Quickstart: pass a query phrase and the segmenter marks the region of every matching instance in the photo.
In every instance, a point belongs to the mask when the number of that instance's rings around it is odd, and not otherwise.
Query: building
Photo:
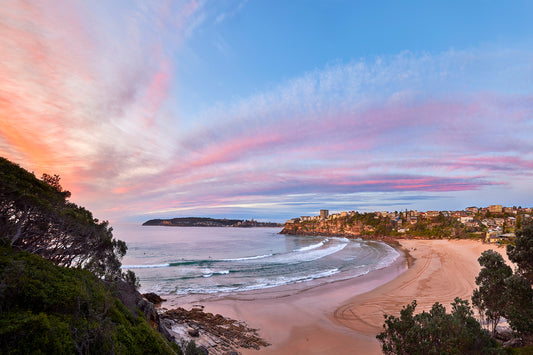
[[[329,215],[329,210],[320,210],[320,218],[323,219],[327,219]]]
[[[462,217],[459,217],[458,219],[461,223],[466,224],[466,223],[471,222],[473,221],[473,217],[471,216],[466,216]]]
[[[499,226],[497,227],[501,227],[503,226],[505,222],[504,218],[494,218],[493,220],[495,225]]]
[[[502,213],[502,205],[490,205],[489,208],[489,212],[492,213]]]
[[[439,211],[427,211],[426,213],[426,217],[429,218],[434,218],[439,217]]]
[[[479,209],[478,208],[473,206],[474,207],[469,207],[465,208],[465,211],[469,212],[473,214],[474,214],[478,213]]]

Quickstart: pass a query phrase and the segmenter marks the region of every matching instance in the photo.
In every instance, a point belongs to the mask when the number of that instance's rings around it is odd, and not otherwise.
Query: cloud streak
[[[121,191],[119,186],[125,181],[157,173],[161,168],[159,159],[172,149],[172,136],[158,137],[159,132],[170,126],[165,116],[165,102],[168,98],[173,73],[169,58],[163,53],[161,41],[156,38],[158,33],[147,34],[141,30],[148,20],[157,29],[157,11],[147,10],[139,3],[128,12],[103,15],[97,3],[92,4],[76,1],[60,5],[53,1],[39,1],[33,2],[7,1],[0,10],[1,46],[5,54],[0,60],[0,153],[39,173],[44,172],[57,172],[61,174],[65,185],[84,200],[114,190]],[[182,4],[188,10],[176,18],[181,29],[186,30],[186,17],[193,14],[197,6],[194,2]],[[117,27],[117,18],[123,27]]]
[[[397,55],[326,66],[277,84],[274,88],[213,106],[192,116],[184,116],[175,108],[176,92],[184,89],[175,74],[176,63],[171,54],[192,38],[206,20],[221,23],[244,9],[245,2],[219,11],[203,2],[165,2],[153,8],[141,2],[117,14],[81,1],[59,7],[54,1],[28,2],[9,1],[0,10],[0,46],[5,54],[0,60],[0,153],[37,173],[60,173],[65,186],[74,192],[73,199],[97,211],[97,215],[117,220],[160,213],[235,213],[247,208],[264,215],[288,216],[315,209],[320,203],[336,206],[336,202],[370,208],[389,204],[392,195],[405,196],[397,205],[413,203],[413,192],[417,197],[439,199],[459,193],[478,193],[495,188],[526,190],[524,178],[533,174],[533,144],[528,134],[533,127],[533,96],[530,85],[532,52],[521,50],[494,51],[485,48],[429,54],[404,52]]]

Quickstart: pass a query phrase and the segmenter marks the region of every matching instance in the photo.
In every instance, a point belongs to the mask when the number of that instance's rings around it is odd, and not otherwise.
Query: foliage
[[[16,248],[36,254],[50,260],[59,265],[70,267],[82,267],[88,269],[100,277],[110,280],[121,278],[120,261],[127,249],[125,242],[112,238],[112,230],[107,221],[100,222],[92,216],[91,212],[67,200],[70,195],[69,191],[64,191],[59,182],[59,176],[43,174],[43,180],[39,180],[31,173],[5,159],[0,157],[0,241]]]
[[[140,285],[140,283],[136,276],[136,275],[133,271],[129,270],[128,270],[122,274],[122,276],[123,280],[127,282],[128,284],[132,285],[135,289],[139,289]]]
[[[7,354],[50,353],[72,353],[97,354],[107,353],[128,354],[170,354],[175,352],[164,338],[150,326],[144,317],[131,314],[117,298],[115,298],[105,283],[86,270],[67,268],[57,266],[46,260],[31,254],[14,250],[10,246],[0,248],[0,317],[0,353]]]
[[[440,303],[435,303],[429,312],[414,314],[417,304],[415,300],[401,310],[399,318],[385,315],[384,331],[376,337],[382,345],[382,350],[386,354],[472,354],[498,352],[497,345],[490,337],[489,333],[483,329],[473,316],[473,313],[467,301],[456,297],[452,307],[451,314],[446,313],[446,309]]]
[[[515,245],[507,245],[507,253],[510,260],[518,265],[518,273],[525,277],[533,285],[533,223],[524,223],[521,229],[517,231],[516,236]]]
[[[495,335],[496,327],[505,311],[506,301],[501,295],[505,287],[505,279],[512,275],[512,269],[507,265],[500,254],[492,250],[487,250],[477,259],[482,268],[479,274],[476,278],[476,284],[480,287],[474,290],[472,298],[472,303],[478,310],[481,316],[489,326],[493,334]]]
[[[515,348],[511,348],[507,349],[507,354],[518,355],[532,355],[533,353],[533,346],[525,346],[527,347]]]
[[[65,198],[69,198],[72,194],[68,191],[64,191],[62,187],[59,182],[60,180],[60,176],[56,174],[52,176],[48,174],[44,173],[43,172],[41,180],[43,181],[52,187],[58,192],[64,194]]]
[[[476,284],[480,287],[474,291],[472,298],[472,303],[479,311],[481,317],[485,320],[494,335],[501,317],[505,317],[508,321],[510,326],[517,335],[524,337],[530,337],[533,333],[533,289],[527,280],[518,274],[513,274],[512,269],[507,265],[500,254],[491,250],[484,252],[478,260],[482,268],[479,274],[476,278]]]
[[[182,344],[183,348],[185,349],[184,352],[185,355],[204,355],[206,354],[202,349],[197,347],[195,342],[194,340],[190,340],[190,341],[187,342],[187,341]]]
[[[530,221],[522,224],[520,229],[516,231],[517,237],[514,245],[507,245],[507,254],[510,260],[518,266],[514,275],[506,280],[506,289],[503,296],[507,303],[506,310],[506,316],[512,329],[522,337],[530,338],[533,337],[533,289],[531,284],[533,283],[533,223]]]
[[[512,329],[519,335],[525,337],[531,337],[533,334],[533,290],[527,279],[515,274],[505,279],[505,289],[501,296],[506,303],[505,308],[505,315]]]

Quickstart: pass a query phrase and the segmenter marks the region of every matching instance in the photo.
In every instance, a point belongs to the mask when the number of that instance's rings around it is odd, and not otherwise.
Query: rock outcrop
[[[194,339],[197,344],[207,349],[210,354],[217,354],[238,353],[236,349],[241,348],[254,349],[258,350],[262,347],[270,345],[266,341],[259,337],[257,329],[249,328],[246,323],[227,318],[219,314],[214,314],[203,311],[203,307],[195,307],[189,311],[182,308],[172,309],[160,314],[162,319],[178,337]]]
[[[318,221],[314,222],[298,222],[290,224],[286,224],[280,234],[305,235],[337,236],[345,236],[360,237],[363,231],[368,230],[368,227],[363,225],[362,223],[344,223],[340,221]]]
[[[141,295],[148,301],[155,305],[159,305],[160,304],[164,301],[166,301],[167,300],[160,297],[160,296],[152,292],[148,293],[145,293]]]
[[[174,336],[171,335],[166,327],[162,323],[159,315],[153,303],[148,301],[129,283],[122,281],[117,281],[112,285],[115,295],[128,309],[132,315],[137,316],[137,311],[140,310],[144,315],[154,329],[158,331],[170,341],[175,341]],[[160,297],[154,294],[156,296],[160,299]]]

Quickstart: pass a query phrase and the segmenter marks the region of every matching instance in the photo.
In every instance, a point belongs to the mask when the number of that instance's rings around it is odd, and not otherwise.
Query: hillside
[[[10,247],[0,247],[0,277],[2,284],[0,291],[0,353],[6,354],[51,353],[82,353],[101,354],[105,353],[132,354],[161,354],[178,353],[179,349],[171,346],[169,342],[149,324],[140,310],[129,311],[118,298],[119,290],[112,284],[107,284],[86,270],[67,268],[58,266],[49,261],[26,252],[17,251]]]
[[[206,217],[181,217],[183,218],[161,219],[154,219],[146,221],[141,225],[146,226],[168,226],[191,227],[282,227],[282,224],[269,222],[260,222],[253,220],[225,219],[218,219]]]
[[[445,238],[481,238],[483,229],[482,227],[469,227],[464,225],[451,216],[440,215],[434,218],[418,219],[416,223],[412,224],[404,221],[399,217],[395,219],[390,216],[384,216],[379,213],[362,213],[354,212],[354,213],[327,219],[316,218],[307,220],[299,219],[288,220],[280,234],[307,235],[326,235],[366,238],[374,239],[387,237],[398,238],[414,238],[419,237],[432,239]],[[402,212],[401,216],[405,219]],[[402,229],[398,228],[403,225]]]
[[[158,354],[181,353],[179,346],[170,344],[157,330],[161,330],[158,316],[152,304],[144,300],[135,288],[136,278],[132,272],[121,273],[121,259],[128,249],[124,242],[113,238],[112,229],[107,222],[94,218],[91,212],[69,201],[70,192],[64,190],[59,183],[60,177],[43,174],[42,179],[37,179],[33,174],[6,159],[0,158],[0,354],[52,353],[63,354],[79,353],[88,354],[116,353],[121,354]]]

